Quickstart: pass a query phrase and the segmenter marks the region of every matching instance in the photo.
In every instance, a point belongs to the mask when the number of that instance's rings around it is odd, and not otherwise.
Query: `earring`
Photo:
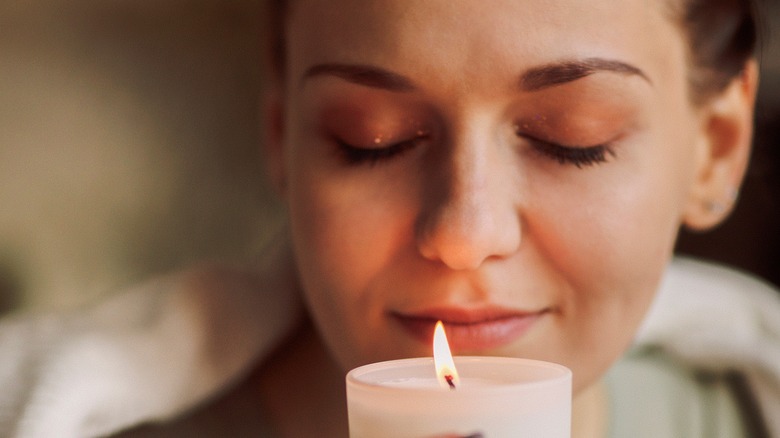
[[[716,201],[707,201],[705,207],[710,214],[717,215],[724,213],[726,209],[726,205],[724,203]]]
[[[709,213],[714,214],[720,214],[724,213],[727,209],[735,203],[738,197],[738,191],[732,187],[727,190],[726,198],[725,202],[716,200],[710,200],[705,203],[705,207]]]

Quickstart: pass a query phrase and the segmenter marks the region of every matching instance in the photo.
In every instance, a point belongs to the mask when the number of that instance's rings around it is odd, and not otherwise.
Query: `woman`
[[[672,318],[665,307],[688,310],[713,301],[715,285],[736,282],[714,296],[732,296],[735,289],[764,302],[745,306],[780,312],[776,298],[751,279],[693,262],[669,262],[680,225],[703,231],[720,223],[731,210],[749,158],[756,78],[754,13],[748,1],[540,0],[455,1],[297,0],[274,4],[274,51],[267,151],[271,179],[288,209],[289,225],[254,274],[203,267],[127,294],[69,322],[39,322],[37,327],[70,325],[66,338],[43,334],[49,358],[31,353],[14,362],[43,364],[6,414],[19,436],[40,436],[54,424],[74,435],[108,434],[139,422],[173,417],[197,403],[201,406],[167,425],[143,427],[129,433],[144,436],[207,433],[240,435],[261,429],[279,436],[346,436],[343,373],[356,366],[380,360],[429,355],[433,322],[443,319],[454,353],[537,358],[567,365],[574,374],[573,436],[694,436],[754,436],[768,428],[779,437],[778,420],[770,415],[778,393],[740,392],[728,373],[712,368],[703,382],[696,363],[684,360],[689,334],[728,339],[735,321],[697,323],[696,311]],[[670,387],[690,388],[694,404],[645,425],[633,410],[649,411],[638,401],[628,406],[625,397],[646,376],[655,376],[644,399],[665,401]],[[644,320],[641,341],[667,343],[676,356],[641,347],[623,359]],[[299,290],[307,310],[303,322],[292,333],[294,300]],[[759,368],[755,373],[777,384],[778,370]],[[29,329],[30,321],[15,321],[5,331]],[[756,419],[747,414],[759,401],[765,406]],[[57,408],[50,394],[71,394]],[[267,348],[290,332],[272,355]],[[96,389],[95,379],[110,383],[109,389]],[[777,351],[777,338],[760,338]],[[731,353],[714,342],[715,355]],[[741,309],[729,307],[727,315],[741,315]]]

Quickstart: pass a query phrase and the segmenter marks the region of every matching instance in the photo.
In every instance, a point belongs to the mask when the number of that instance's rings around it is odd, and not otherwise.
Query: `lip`
[[[551,310],[547,308],[536,311],[518,311],[495,307],[488,307],[473,309],[454,307],[444,307],[409,313],[395,312],[390,313],[412,337],[427,345],[431,345],[434,328],[437,321],[441,320],[444,325],[450,347],[456,352],[474,352],[492,349],[508,344],[522,336],[542,317]]]

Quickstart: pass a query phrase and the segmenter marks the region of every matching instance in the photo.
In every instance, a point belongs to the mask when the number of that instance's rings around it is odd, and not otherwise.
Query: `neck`
[[[310,322],[307,322],[274,354],[268,360],[261,371],[260,386],[263,408],[269,420],[279,436],[284,437],[311,436],[348,436],[347,425],[344,373],[335,363]]]
[[[606,389],[603,382],[597,382],[579,393],[573,400],[572,411],[572,438],[603,438],[607,436],[608,404]]]

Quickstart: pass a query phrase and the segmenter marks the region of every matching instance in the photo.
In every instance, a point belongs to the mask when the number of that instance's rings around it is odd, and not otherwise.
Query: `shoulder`
[[[635,349],[614,366],[605,378],[609,389],[611,419],[610,426],[610,436],[619,437],[629,436],[637,438],[667,436],[681,436],[693,438],[733,438],[753,436],[749,430],[750,420],[743,415],[742,400],[744,381],[737,373],[707,371],[689,365],[666,354],[661,349]]]
[[[744,379],[747,397],[740,400],[740,407],[753,402],[773,436],[780,436],[780,418],[773,414],[780,409],[780,292],[766,282],[732,268],[686,258],[677,258],[670,265],[662,281],[656,298],[635,340],[634,349],[661,352],[677,366],[695,375],[722,376],[737,375]]]
[[[677,256],[670,263],[663,279],[661,286],[662,291],[669,289],[682,289],[705,292],[714,295],[725,294],[729,295],[736,292],[747,293],[755,296],[768,294],[769,299],[777,299],[780,293],[774,286],[764,280],[743,271],[728,266],[694,258]]]
[[[0,397],[0,436],[11,431],[28,436],[86,436],[107,434],[140,422],[171,418],[218,392],[245,372],[258,358],[267,353],[295,322],[298,312],[297,298],[291,287],[272,270],[234,268],[214,263],[204,263],[183,271],[153,279],[119,292],[97,305],[66,315],[52,315],[44,318],[20,315],[0,323],[0,386],[7,390]]]
[[[657,341],[662,338],[669,340],[697,336],[728,336],[720,339],[719,344],[731,339],[756,337],[764,328],[770,328],[768,334],[780,336],[780,327],[773,321],[780,321],[780,292],[770,284],[758,278],[732,268],[695,259],[676,257],[670,264],[662,279],[655,299],[640,330],[638,341]],[[761,324],[768,320],[768,327]]]

